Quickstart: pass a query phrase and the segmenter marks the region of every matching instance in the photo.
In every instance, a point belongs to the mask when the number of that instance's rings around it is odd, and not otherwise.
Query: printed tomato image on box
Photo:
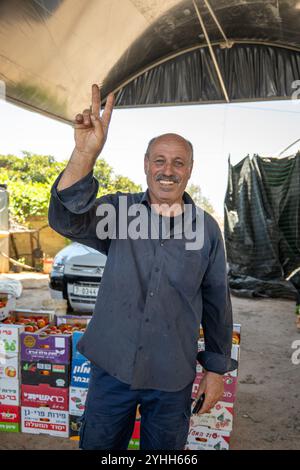
[[[71,380],[71,386],[73,387],[88,388],[89,381],[90,377],[91,364],[90,361],[84,361],[84,362],[74,360],[76,361],[72,361]]]
[[[18,380],[4,379],[0,379],[0,405],[20,406],[20,383]]]
[[[69,414],[77,416],[75,415],[81,416],[83,413],[85,408],[85,404],[87,395],[88,388],[70,387],[69,392]]]
[[[211,410],[210,412],[202,415],[192,415],[190,423],[190,426],[206,426],[213,429],[231,432],[233,424],[233,405],[225,402],[218,402]]]
[[[71,346],[71,339],[69,334],[61,334],[57,333],[56,326],[51,326],[37,333],[30,334],[26,333],[21,333],[20,337],[21,349],[21,360],[24,361],[43,361],[42,360],[54,363],[66,364],[70,362]],[[51,331],[56,332],[52,335],[46,332]]]
[[[0,353],[0,379],[15,379],[15,380],[19,379],[19,355],[16,353]]]
[[[47,384],[33,385],[26,385],[22,384],[21,389],[21,402],[22,406],[31,407],[46,407],[50,409],[68,411],[69,397],[69,388],[62,388],[52,387]]]
[[[22,421],[21,419],[22,432],[26,433],[37,434],[46,434],[54,436],[63,437],[69,437],[69,415],[67,411],[51,410],[49,408],[45,408],[23,407],[22,405],[21,410]]]
[[[7,432],[19,432],[20,428],[21,415],[20,414],[20,407],[16,406],[2,405],[0,405],[0,431]]]
[[[185,446],[185,450],[229,450],[230,432],[218,431],[212,430],[206,427],[200,426],[190,426],[186,447]]]
[[[70,378],[70,368],[69,364],[54,364],[50,362],[46,362],[42,361],[38,362],[31,362],[21,361],[21,370],[22,384],[28,385],[32,385],[47,384],[53,387],[67,388],[69,386]]]

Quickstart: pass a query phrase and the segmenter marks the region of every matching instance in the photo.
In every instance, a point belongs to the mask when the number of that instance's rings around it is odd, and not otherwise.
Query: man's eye
[[[159,165],[163,164],[165,162],[162,160],[156,160],[155,163]]]
[[[180,167],[182,167],[184,165],[183,162],[180,161],[176,161],[175,164],[175,166]]]

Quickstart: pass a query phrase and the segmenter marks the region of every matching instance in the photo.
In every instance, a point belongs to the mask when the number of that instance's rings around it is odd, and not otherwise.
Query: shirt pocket
[[[171,282],[181,291],[189,296],[193,296],[196,294],[200,287],[208,265],[208,258],[205,254],[200,251],[192,250],[188,251],[184,250],[178,260],[173,271],[170,276]]]

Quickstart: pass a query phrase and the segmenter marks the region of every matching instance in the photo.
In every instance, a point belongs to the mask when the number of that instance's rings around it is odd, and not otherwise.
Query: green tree
[[[10,204],[10,210],[14,218],[20,223],[25,223],[29,216],[47,216],[51,187],[58,175],[66,166],[67,160],[60,162],[56,161],[52,155],[37,155],[23,150],[23,156],[19,157],[12,155],[0,155],[0,184],[6,184],[9,192]],[[129,178],[114,174],[113,168],[102,158],[98,158],[97,162],[94,169],[94,174],[99,182],[99,188],[98,197],[104,194],[111,192],[121,191],[126,192],[134,192],[141,191],[141,187],[133,183]]]

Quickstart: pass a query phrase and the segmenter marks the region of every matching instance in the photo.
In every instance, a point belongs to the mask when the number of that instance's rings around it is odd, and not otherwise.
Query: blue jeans
[[[140,450],[183,450],[187,440],[191,410],[191,403],[192,383],[181,391],[175,392],[169,392],[154,390],[130,390],[130,385],[126,384],[111,376],[101,368],[92,365],[91,374],[85,409],[80,430],[80,439],[79,448],[86,450],[127,450],[134,427],[137,407],[140,404],[141,427]]]

